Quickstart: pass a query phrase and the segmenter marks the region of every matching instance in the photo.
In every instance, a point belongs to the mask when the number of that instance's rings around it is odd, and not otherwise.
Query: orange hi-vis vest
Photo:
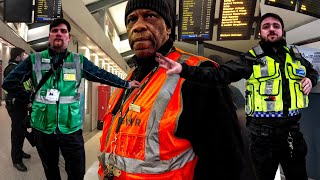
[[[183,106],[183,102],[181,90],[184,79],[177,75],[167,75],[166,70],[162,68],[158,68],[145,77],[140,83],[142,85],[146,81],[145,87],[140,89],[136,88],[123,103],[122,110],[112,117],[112,111],[118,101],[122,101],[121,97],[125,90],[121,89],[117,89],[113,94],[109,103],[109,108],[104,118],[104,125],[102,135],[100,139],[101,145],[100,149],[101,153],[99,157],[100,164],[98,172],[101,180],[112,170],[114,175],[114,180],[164,180],[163,178],[170,180],[192,180],[195,166],[197,158],[188,140],[175,137],[174,135]],[[176,49],[167,55],[167,57],[180,63],[185,62],[189,65],[193,66],[197,66],[207,58],[188,54],[178,49]],[[124,119],[121,124],[119,123],[120,113]],[[118,133],[115,132],[118,125],[121,125]],[[132,70],[127,79],[131,78]],[[110,170],[110,164],[114,169]]]

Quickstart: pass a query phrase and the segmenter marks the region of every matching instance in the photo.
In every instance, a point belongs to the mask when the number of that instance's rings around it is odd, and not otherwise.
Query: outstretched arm
[[[231,82],[235,82],[243,78],[248,79],[252,73],[252,64],[248,63],[245,59],[238,59],[234,61],[229,61],[222,65],[218,67],[206,67],[190,66],[185,63],[181,64],[161,55],[157,53],[157,57],[156,59],[159,63],[160,67],[167,69],[167,74],[179,74],[181,77],[193,82],[203,83],[218,84],[230,84]]]
[[[84,57],[84,76],[87,80],[91,81],[98,82],[112,86],[122,88],[134,88],[139,87],[139,82],[134,80],[132,81],[127,81],[123,80],[119,77],[118,76],[106,71],[107,70],[102,69],[95,65],[90,61],[88,59]]]

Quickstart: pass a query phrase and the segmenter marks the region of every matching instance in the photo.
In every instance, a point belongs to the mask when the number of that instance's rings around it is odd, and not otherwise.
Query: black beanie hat
[[[275,18],[276,19],[280,21],[282,28],[283,30],[284,28],[284,23],[282,19],[279,15],[272,13],[267,13],[263,15],[260,19],[260,25],[261,27],[261,22],[265,19],[269,17]]]
[[[21,48],[17,47],[15,47],[11,49],[10,54],[10,59],[14,59],[12,60],[16,59],[17,56],[20,56],[24,51],[25,53],[25,50]]]
[[[170,27],[171,29],[172,20],[171,18],[170,7],[167,2],[166,0],[129,0],[126,7],[125,14],[125,23],[127,26],[127,16],[133,11],[137,9],[149,9],[157,12],[165,21],[166,25]]]

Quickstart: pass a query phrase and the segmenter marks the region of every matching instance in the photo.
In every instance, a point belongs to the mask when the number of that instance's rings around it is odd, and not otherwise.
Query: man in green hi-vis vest
[[[6,99],[6,108],[10,117],[12,122],[11,127],[12,127],[11,134],[11,156],[14,167],[18,170],[23,172],[27,171],[27,167],[24,164],[22,160],[23,158],[27,159],[31,158],[30,154],[23,152],[23,145],[25,137],[27,132],[27,128],[24,123],[24,120],[27,115],[28,111],[28,103],[14,98],[12,93],[7,93],[9,92],[4,91]],[[10,72],[11,72],[25,59],[27,55],[24,49],[17,47],[11,49],[10,54],[10,59],[8,65],[4,71],[4,78],[8,76]],[[29,79],[28,81],[24,82],[22,87],[23,87],[25,91],[31,91],[31,85]]]
[[[276,14],[271,13],[267,13],[260,18],[260,28],[261,40],[258,45],[235,61],[229,61],[217,68],[201,68],[177,63],[160,55],[158,59],[160,66],[169,69],[166,73],[171,74],[176,73],[190,81],[214,84],[228,84],[239,80],[243,78],[247,79],[245,95],[246,97],[245,109],[247,118],[247,125],[250,135],[250,149],[256,175],[259,180],[270,180],[274,179],[275,174],[279,164],[280,164],[287,180],[307,180],[306,163],[305,157],[307,153],[307,147],[299,126],[299,121],[301,117],[301,109],[308,107],[308,95],[313,87],[317,84],[318,74],[310,62],[303,58],[295,46],[289,48],[286,44],[285,38],[284,24],[282,18]]]
[[[131,88],[139,87],[138,81],[126,81],[113,74],[101,69],[95,65],[83,55],[67,51],[67,47],[70,41],[71,35],[70,36],[71,25],[64,19],[60,18],[55,20],[50,24],[49,41],[49,45],[48,49],[39,53],[32,54],[26,59],[11,73],[5,78],[2,87],[16,98],[28,102],[31,94],[22,88],[21,83],[31,78],[37,91],[38,84],[40,88],[35,95],[32,105],[31,122],[35,137],[35,142],[37,150],[42,162],[45,174],[48,179],[61,179],[58,165],[59,159],[59,148],[65,160],[65,169],[68,175],[68,179],[81,180],[84,178],[85,170],[85,156],[84,143],[82,133],[82,120],[80,117],[80,95],[78,91],[82,77],[88,80],[126,89]],[[48,77],[42,86],[41,81],[44,77]]]

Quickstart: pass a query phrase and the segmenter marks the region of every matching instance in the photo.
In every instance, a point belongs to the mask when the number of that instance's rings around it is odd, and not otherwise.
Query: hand
[[[305,95],[309,95],[310,92],[312,88],[312,84],[310,79],[308,78],[304,78],[298,83],[301,83],[303,90],[303,91]]]
[[[171,74],[177,74],[181,73],[182,69],[182,65],[179,63],[172,60],[168,58],[163,56],[162,54],[158,53],[155,54],[157,55],[156,59],[159,63],[159,66],[163,68],[167,69],[166,74],[170,75]]]
[[[133,80],[128,83],[130,84],[129,87],[132,88],[137,88],[141,85],[140,84],[138,81],[134,80]]]

